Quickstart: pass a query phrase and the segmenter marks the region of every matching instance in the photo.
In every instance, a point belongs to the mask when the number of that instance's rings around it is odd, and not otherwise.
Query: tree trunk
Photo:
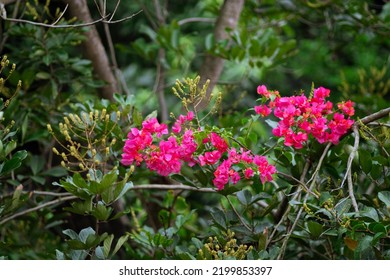
[[[239,18],[245,2],[245,0],[225,0],[223,4],[221,9],[220,14],[217,20],[214,31],[215,41],[225,40],[229,38],[229,33],[225,30],[229,29],[232,30],[236,28]],[[200,81],[200,86],[202,86],[209,78],[210,82],[206,95],[206,96],[199,104],[197,107],[197,111],[201,110],[206,108],[212,91],[218,81],[223,69],[224,63],[224,59],[219,57],[214,56],[210,54],[206,54],[205,58],[200,70],[199,74],[201,78]]]
[[[113,99],[113,94],[119,91],[119,86],[111,67],[107,53],[103,45],[96,28],[93,24],[86,33],[86,39],[83,43],[83,50],[86,58],[91,60],[95,74],[97,75],[99,79],[103,80],[106,84],[101,90],[101,97],[111,100]],[[69,10],[72,16],[83,22],[93,22],[86,0],[62,0],[69,5]]]

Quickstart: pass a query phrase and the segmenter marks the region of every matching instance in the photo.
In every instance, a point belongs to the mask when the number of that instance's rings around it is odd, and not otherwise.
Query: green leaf
[[[355,252],[355,256],[359,259],[366,259],[367,254],[368,252],[366,251],[370,251],[371,247],[371,243],[373,239],[373,237],[371,236],[364,236],[359,242],[356,248]]]
[[[323,225],[320,224],[314,221],[308,221],[307,224],[308,230],[313,237],[313,238],[318,239],[321,235],[323,232]]]
[[[100,185],[99,194],[103,192],[104,190],[109,188],[113,186],[116,181],[118,177],[118,171],[116,170],[114,171],[113,171],[104,175],[102,180],[100,183]]]
[[[267,239],[267,235],[266,235],[262,233],[260,233],[259,236],[258,243],[258,247],[259,251],[264,250],[266,249]]]
[[[376,163],[375,165],[374,163],[370,172],[370,174],[374,180],[376,180],[380,178],[382,174],[383,170],[383,167],[379,164]]]
[[[386,206],[386,207],[390,207],[390,191],[383,191],[378,193],[378,199],[382,201]]]
[[[335,205],[335,209],[338,216],[341,216],[345,213],[349,211],[352,205],[352,202],[350,198],[343,198]]]
[[[237,191],[236,195],[241,204],[245,205],[246,206],[250,205],[252,201],[252,195],[250,191],[246,189],[243,190],[238,192]]]
[[[103,251],[105,258],[108,258],[111,248],[112,242],[114,238],[114,235],[113,234],[109,235],[104,241],[103,246]]]
[[[359,149],[359,160],[360,166],[362,167],[363,173],[364,171],[367,175],[371,170],[372,168],[372,164],[371,153],[364,149]]]
[[[170,212],[165,209],[161,209],[163,210],[160,210],[158,214],[158,218],[163,226],[166,227],[170,226],[169,225],[170,216]]]
[[[76,241],[79,237],[78,235],[74,230],[70,229],[65,229],[67,230],[63,230],[62,233],[68,236],[72,239],[76,239]]]
[[[76,250],[85,250],[89,249],[87,245],[79,240],[70,240],[66,241],[66,242],[69,246],[71,249]]]
[[[36,78],[39,79],[43,80],[43,79],[45,80],[50,79],[50,74],[46,72],[39,72],[36,74]],[[45,58],[47,58],[46,56]]]
[[[125,236],[121,236],[118,241],[112,253],[112,255],[115,255],[126,241],[128,240],[129,236],[130,235],[123,235]]]
[[[113,209],[109,207],[104,206],[103,203],[99,202],[93,209],[91,213],[97,220],[103,221],[107,221],[109,218],[111,214]]]
[[[106,258],[104,254],[104,248],[101,246],[97,246],[95,250],[95,257],[99,260],[105,260]]]
[[[213,208],[211,212],[211,215],[216,224],[220,226],[221,227],[226,230],[227,226],[227,223],[225,213],[221,210],[217,208]]]
[[[107,237],[108,233],[105,233],[100,236],[97,234],[92,234],[88,236],[85,242],[85,245],[86,243],[88,249],[94,248],[103,240]]]
[[[72,178],[74,185],[80,188],[88,188],[88,184],[87,183],[82,177],[80,173],[75,173]]]
[[[34,156],[31,156],[30,165],[30,167],[32,171],[33,175],[36,175],[43,169],[45,162],[42,157],[36,155],[32,155]]]
[[[56,249],[56,259],[59,260],[65,260],[65,254],[62,252]]]
[[[86,243],[88,236],[93,235],[95,235],[95,231],[90,227],[86,228],[85,228],[81,230],[78,236],[79,236],[79,240],[80,240],[84,243]]]
[[[0,174],[1,175],[3,175],[11,172],[11,171],[16,169],[20,167],[22,162],[19,158],[15,157],[14,157],[9,160],[5,161],[3,166],[2,167]]]
[[[17,145],[16,141],[12,140],[13,141],[8,142],[6,146],[5,145],[4,157],[8,156],[16,147]]]
[[[205,46],[206,50],[210,51],[211,50],[214,48],[215,42],[215,38],[213,33],[210,33],[206,36],[205,41]]]
[[[31,176],[30,178],[35,182],[41,185],[44,185],[46,181],[45,177],[39,176]]]
[[[61,166],[57,166],[40,173],[45,176],[56,177],[62,177],[67,175],[67,170]]]
[[[189,221],[192,217],[193,214],[195,210],[192,210],[189,214],[185,215],[178,215],[176,218],[175,222],[175,226],[177,229],[177,230],[181,229],[183,225]]]
[[[135,126],[141,126],[143,120],[141,112],[139,111],[135,108],[134,107],[132,114],[132,121],[134,122]]]
[[[375,208],[371,207],[364,207],[366,208],[362,211],[360,213],[362,217],[366,217],[373,220],[377,222],[379,222],[379,217],[377,212]]]
[[[200,250],[199,249],[203,248],[203,243],[198,239],[194,237],[192,237],[191,240],[194,245],[196,248],[196,249]]]

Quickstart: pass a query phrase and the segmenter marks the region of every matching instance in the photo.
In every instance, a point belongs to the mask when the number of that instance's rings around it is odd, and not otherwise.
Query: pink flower
[[[228,150],[228,159],[234,164],[239,163],[241,160],[241,154],[238,153],[235,148],[232,148]]]
[[[124,165],[131,165],[135,160],[138,166],[143,160],[142,150],[146,147],[151,145],[153,139],[150,133],[142,130],[138,130],[137,128],[132,128],[128,134],[128,138],[125,143],[123,150],[122,158],[121,163]]]
[[[231,165],[230,161],[226,160],[224,160],[217,168],[214,173],[214,176],[213,183],[217,188],[218,190],[222,190],[229,181],[229,174]]]
[[[147,132],[154,133],[156,133],[158,137],[160,137],[164,134],[168,134],[168,128],[166,124],[159,124],[158,120],[155,118],[149,118],[151,119],[144,120],[142,124],[143,128],[142,129]]]
[[[259,106],[255,106],[254,108],[256,113],[262,116],[263,117],[267,116],[273,111],[270,108],[265,105],[261,105]]]
[[[222,153],[226,152],[226,151],[228,148],[227,142],[216,133],[215,132],[211,132],[209,136],[210,140],[212,144],[216,149]]]
[[[222,155],[220,151],[216,150],[215,151],[207,152],[206,151],[204,155],[205,156],[201,155],[198,156],[199,162],[201,166],[208,165],[212,165],[218,162]]]
[[[258,170],[260,174],[260,178],[262,182],[263,183],[265,183],[267,181],[271,181],[273,180],[272,176],[276,171],[276,167],[270,164],[269,164],[265,156],[255,156],[254,161],[254,163],[258,166]]]
[[[271,94],[267,89],[265,85],[259,85],[257,88],[257,93],[260,95],[262,95],[266,97],[267,99],[270,98],[270,94]]]
[[[345,114],[349,116],[353,116],[355,111],[354,110],[353,105],[354,105],[352,101],[350,100],[349,100],[345,102],[338,103],[338,108]]]
[[[195,141],[192,130],[188,130],[184,133],[183,137],[179,150],[180,158],[182,161],[187,162],[190,167],[194,165],[196,163],[193,157],[193,155],[195,152],[197,148],[197,144]]]
[[[147,166],[150,170],[156,171],[159,174],[163,176],[167,176],[173,173],[179,173],[181,168],[180,156],[178,150],[179,152],[179,147],[175,137],[170,136],[167,141],[161,141],[159,145],[159,149],[150,152],[149,157],[145,159]]]
[[[247,179],[249,179],[254,176],[254,172],[252,168],[248,168],[246,169],[245,169],[244,173],[244,177]]]
[[[191,111],[189,111],[186,116],[182,115],[179,116],[179,118],[174,124],[172,128],[172,131],[175,133],[179,133],[181,130],[183,125],[187,122],[188,122],[192,121],[194,117],[194,113]]]
[[[231,169],[230,172],[230,178],[233,184],[235,184],[239,182],[241,178],[238,172],[235,171]]]
[[[241,160],[244,161],[244,162],[249,164],[253,162],[253,156],[251,155],[251,151],[247,150],[249,151],[244,151],[244,149],[242,148],[240,149],[241,155]]]
[[[323,100],[328,97],[329,97],[330,93],[330,90],[323,87],[318,87],[320,88],[314,89],[314,95],[313,99],[318,100]]]

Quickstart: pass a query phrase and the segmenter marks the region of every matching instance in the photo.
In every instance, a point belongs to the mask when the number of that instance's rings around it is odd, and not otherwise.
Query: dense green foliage
[[[32,24],[1,20],[0,107],[0,258],[9,259],[390,259],[390,144],[389,113],[371,122],[358,122],[363,118],[390,106],[390,41],[390,2],[353,0],[349,1],[246,1],[237,29],[229,31],[230,40],[215,41],[213,29],[223,1],[215,0],[188,1],[181,5],[169,4],[160,19],[153,3],[162,1],[122,1],[114,18],[124,18],[142,9],[142,13],[128,20],[109,25],[123,91],[113,94],[113,100],[101,99],[99,90],[104,83],[94,76],[92,62],[80,56],[87,28],[50,28]],[[226,188],[218,193],[212,185],[212,171],[201,167],[183,168],[180,174],[164,178],[140,166],[125,167],[120,162],[125,138],[131,128],[139,127],[147,117],[163,115],[156,89],[162,78],[164,98],[169,111],[177,115],[183,112],[183,104],[172,92],[176,80],[197,76],[206,52],[224,58],[225,66],[215,91],[223,94],[217,110],[203,124],[208,129],[220,129],[237,147],[244,146],[259,155],[265,155],[276,165],[278,172],[273,181],[262,184],[259,179]],[[251,109],[256,103],[256,87],[262,83],[286,96],[302,90],[309,96],[312,83],[331,89],[334,103],[348,98],[355,102],[357,133],[351,131],[336,145],[321,145],[313,141],[300,150],[285,146],[271,132],[274,120],[259,118]],[[46,6],[35,1],[26,1],[31,4],[15,12],[24,19],[37,22],[54,22],[64,5],[59,1],[48,1]],[[90,3],[91,16],[98,19],[99,13],[94,4]],[[66,15],[59,24],[75,24],[74,20]],[[114,11],[117,1],[107,1],[107,11]],[[102,23],[97,23],[101,38],[106,38]],[[10,16],[17,6],[13,4],[6,7]]]

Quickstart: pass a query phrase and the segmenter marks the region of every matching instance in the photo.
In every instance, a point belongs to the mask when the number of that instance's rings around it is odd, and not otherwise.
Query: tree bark
[[[239,18],[245,2],[245,0],[225,0],[221,8],[220,14],[218,18],[215,26],[214,33],[215,41],[224,40],[229,38],[229,33],[225,30],[230,29],[232,30],[236,28]],[[200,70],[199,74],[201,78],[200,81],[200,87],[206,82],[207,79],[211,80],[206,94],[206,98],[201,101],[197,107],[197,111],[204,109],[207,107],[210,96],[213,89],[218,81],[223,69],[224,63],[224,59],[220,57],[217,57],[210,54],[206,54],[205,58]]]
[[[85,57],[91,60],[95,74],[97,75],[99,79],[103,80],[107,84],[101,88],[101,96],[106,99],[113,100],[113,95],[115,92],[119,92],[119,86],[111,67],[107,53],[104,47],[97,31],[95,25],[88,27],[89,29],[86,33],[86,39],[83,43],[83,50]],[[86,0],[62,0],[69,5],[69,10],[72,16],[83,22],[93,22]]]

